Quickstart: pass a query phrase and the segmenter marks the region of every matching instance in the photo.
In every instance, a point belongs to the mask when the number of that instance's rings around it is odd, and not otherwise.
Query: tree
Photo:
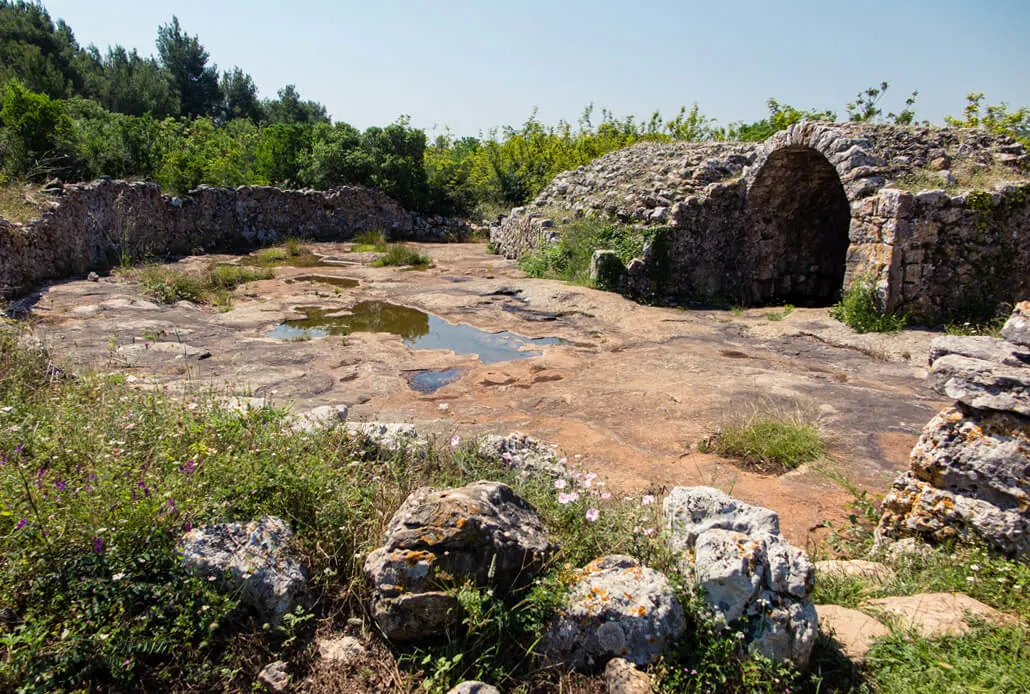
[[[257,97],[258,91],[253,79],[237,66],[231,71],[224,72],[222,76],[221,87],[223,98],[223,120],[228,121],[236,119],[248,119],[255,123],[261,120],[263,114],[263,110]]]
[[[0,83],[16,77],[25,87],[32,91],[46,94],[53,98],[65,98],[74,94],[81,86],[81,76],[76,69],[75,60],[79,47],[71,30],[62,20],[55,25],[43,5],[22,1],[0,0]]]
[[[109,48],[105,56],[101,56],[97,48],[91,45],[80,57],[81,70],[83,74],[85,94],[98,102],[110,111],[138,116],[149,115],[160,119],[178,113],[179,101],[169,74],[152,58],[143,58],[135,50],[129,51],[120,46]]]
[[[162,65],[170,75],[179,97],[179,113],[190,118],[207,115],[216,115],[221,102],[218,79],[217,66],[208,66],[209,54],[200,43],[196,35],[191,37],[183,32],[177,17],[173,16],[171,24],[160,26],[158,30],[157,47]]]
[[[61,103],[44,94],[34,93],[17,80],[10,80],[0,93],[0,165],[5,176],[17,179],[40,179],[63,171],[69,164],[67,153],[70,125],[70,121]]]
[[[325,107],[320,103],[313,101],[302,101],[295,85],[289,84],[278,91],[278,99],[264,102],[265,117],[269,122],[275,124],[305,124],[326,123],[330,122]]]

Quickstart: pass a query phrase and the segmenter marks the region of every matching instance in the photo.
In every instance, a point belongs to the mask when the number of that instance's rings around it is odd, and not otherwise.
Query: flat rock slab
[[[854,578],[878,585],[886,583],[893,579],[895,575],[894,571],[882,563],[864,560],[827,560],[816,562],[814,566],[818,576],[837,578]]]
[[[862,605],[873,611],[881,613],[883,617],[896,619],[900,626],[914,628],[922,637],[929,638],[944,636],[960,636],[973,629],[967,621],[967,616],[993,624],[1009,624],[1013,622],[1013,618],[967,595],[959,593],[924,593],[908,596],[891,597],[867,601]]]
[[[820,631],[834,639],[848,658],[854,661],[862,661],[875,639],[889,635],[891,630],[875,619],[859,611],[836,605],[816,605]]]

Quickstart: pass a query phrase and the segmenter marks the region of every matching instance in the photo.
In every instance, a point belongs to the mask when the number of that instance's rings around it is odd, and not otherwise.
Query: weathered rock
[[[640,671],[631,663],[623,658],[612,658],[606,665],[604,672],[608,694],[650,694],[652,690],[650,680],[646,673]]]
[[[925,593],[921,594],[885,598],[867,601],[862,606],[899,621],[901,626],[914,628],[923,638],[933,638],[941,636],[960,636],[972,629],[967,620],[968,616],[993,624],[1011,624],[1016,620],[975,599],[960,593]]]
[[[1026,347],[1030,347],[1030,301],[1021,301],[1016,306],[1012,314],[1003,327],[1001,335],[1004,339],[1012,343]]]
[[[1021,347],[1009,341],[987,336],[959,336],[947,335],[935,339],[931,342],[929,354],[929,363],[931,367],[938,359],[952,354],[1005,365],[1018,367],[1030,364],[1030,349]]]
[[[447,694],[500,694],[500,691],[494,686],[478,681],[466,681],[459,684],[450,690]]]
[[[611,555],[596,560],[578,571],[566,603],[555,619],[542,645],[542,651],[552,659],[568,663],[576,669],[585,671],[594,670],[614,657],[620,657],[641,666],[652,664],[669,648],[684,628],[684,615],[673,590],[664,575],[627,556]]]
[[[856,578],[872,584],[883,584],[893,580],[895,575],[894,571],[882,563],[865,560],[827,560],[814,563],[817,576],[823,576],[837,578]]]
[[[663,500],[663,512],[670,531],[670,539],[675,550],[692,549],[701,533],[713,529],[730,530],[748,535],[779,535],[779,519],[776,513],[768,509],[750,505],[734,499],[720,490],[708,487],[674,487]]]
[[[855,661],[862,661],[875,639],[888,636],[891,630],[875,619],[859,611],[835,605],[816,605],[820,631],[834,639],[847,657]]]
[[[897,477],[883,503],[883,514],[877,531],[883,537],[917,536],[934,542],[957,536],[984,540],[1005,552],[1023,554],[1030,551],[1030,418],[999,412],[985,412],[959,406],[943,411],[928,423],[912,452],[910,471]]]
[[[717,490],[705,487],[677,487],[670,492],[663,504],[670,548],[680,553],[680,565],[686,575],[692,576],[710,605],[716,620],[726,626],[742,630],[751,649],[774,660],[789,660],[802,669],[807,664],[818,628],[811,592],[814,584],[814,570],[804,552],[786,542],[779,533],[779,518],[773,511],[740,502]]]
[[[293,428],[299,431],[312,431],[322,429],[331,429],[346,421],[349,411],[349,406],[341,404],[333,406],[327,405],[316,407],[296,417],[293,423]]]
[[[384,546],[372,552],[365,561],[364,572],[374,586],[373,617],[386,635],[397,642],[429,638],[445,633],[460,617],[457,600],[445,586],[457,587],[468,581],[502,594],[518,583],[530,580],[541,567],[552,546],[541,521],[533,508],[504,484],[482,481],[463,487],[445,490],[423,488],[410,495],[388,524]]]
[[[873,554],[877,556],[882,556],[889,565],[897,567],[908,566],[915,564],[924,564],[934,556],[933,548],[921,540],[914,537],[905,537],[891,541],[880,541],[874,545]]]
[[[409,450],[426,447],[429,443],[428,439],[417,431],[413,425],[404,423],[374,422],[350,422],[346,423],[347,431],[354,435],[361,436],[374,444],[384,451],[392,453],[401,450]]]
[[[356,661],[366,655],[367,651],[359,639],[352,636],[344,636],[337,638],[318,639],[317,643],[320,656],[323,660],[346,664]]]
[[[480,454],[493,457],[510,467],[515,469],[542,472],[555,476],[567,474],[568,469],[556,448],[520,432],[514,432],[506,436],[488,435],[478,445]]]
[[[951,353],[936,360],[931,371],[931,379],[937,391],[966,405],[974,408],[1016,413],[1030,417],[1030,368],[1008,366],[962,356]]]
[[[618,291],[622,284],[627,271],[625,265],[614,251],[608,250],[596,250],[592,255],[589,268],[589,276],[591,281],[597,288],[610,291]]]
[[[271,515],[256,521],[203,526],[191,530],[183,538],[183,558],[186,569],[195,574],[225,581],[226,589],[239,595],[242,603],[255,609],[263,619],[275,624],[295,605],[304,590],[306,582],[302,567],[290,554],[288,546],[292,533],[285,521]]]
[[[275,661],[263,667],[258,676],[258,681],[268,689],[273,694],[283,694],[288,691],[291,679],[287,671],[287,664],[283,661]]]

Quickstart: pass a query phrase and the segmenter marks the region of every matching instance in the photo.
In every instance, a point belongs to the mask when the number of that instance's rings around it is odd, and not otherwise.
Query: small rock
[[[487,455],[495,458],[509,467],[519,470],[528,470],[546,473],[553,476],[560,476],[568,473],[568,468],[563,464],[556,448],[519,432],[514,432],[506,436],[494,435],[487,436],[478,444],[480,455]]]
[[[604,673],[608,694],[651,694],[652,689],[649,677],[638,669],[631,663],[623,658],[614,658],[607,662]]]
[[[500,691],[494,686],[478,681],[466,681],[461,683],[449,690],[448,694],[500,694]]]
[[[90,272],[87,277],[88,282],[99,282],[100,276],[95,272]]]
[[[285,521],[273,516],[267,516],[257,521],[203,526],[192,530],[183,537],[183,561],[187,570],[197,575],[222,580],[229,591],[239,594],[242,603],[255,609],[263,619],[274,624],[293,608],[305,587],[306,580],[301,566],[289,553],[288,544],[293,534]]]
[[[357,638],[350,636],[344,636],[339,638],[319,639],[317,643],[320,656],[323,660],[346,664],[357,660],[366,655],[367,650]]]
[[[882,563],[864,560],[827,560],[816,562],[814,565],[817,575],[836,578],[858,578],[870,583],[879,585],[891,581],[895,576],[894,571]]]
[[[908,537],[884,544],[878,548],[878,553],[883,555],[888,563],[895,566],[928,561],[933,555],[933,549],[927,544],[913,537]]]
[[[835,605],[816,605],[820,631],[834,639],[848,658],[855,661],[862,661],[871,646],[874,639],[890,635],[890,630],[878,621],[859,611]]]
[[[966,620],[966,615],[993,624],[1003,625],[1014,623],[1013,618],[967,595],[959,593],[925,593],[915,595],[883,598],[864,602],[863,606],[898,620],[902,626],[914,628],[923,638],[933,638],[941,636],[961,636],[972,629]]]
[[[287,671],[287,664],[283,661],[276,661],[269,664],[262,669],[258,676],[259,682],[265,686],[268,690],[274,694],[283,694],[288,691],[290,682],[290,677]]]
[[[652,665],[672,645],[684,628],[684,615],[674,592],[665,576],[659,572],[643,566],[634,557],[611,555],[596,560],[578,571],[566,603],[555,619],[542,645],[542,651],[554,660],[568,663],[577,670],[586,671],[595,669],[613,657],[621,657],[640,666]]]
[[[420,434],[413,425],[404,423],[374,422],[347,422],[347,431],[355,435],[362,436],[386,452],[393,453],[402,450],[409,450],[427,447],[429,443],[428,439]]]
[[[349,407],[343,404],[333,406],[327,405],[316,407],[303,414],[296,417],[293,423],[293,428],[298,431],[313,431],[323,429],[332,429],[346,421],[349,411]]]

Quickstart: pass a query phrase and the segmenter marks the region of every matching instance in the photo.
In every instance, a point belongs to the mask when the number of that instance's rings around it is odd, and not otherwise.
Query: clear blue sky
[[[831,108],[843,119],[846,104],[860,90],[886,79],[890,84],[884,110],[899,110],[912,89],[920,92],[916,117],[934,122],[961,111],[967,91],[984,91],[989,102],[1030,105],[1030,0],[713,0],[709,2],[633,0],[478,0],[306,0],[42,0],[53,17],[67,20],[82,45],[135,47],[144,55],[153,54],[157,27],[176,14],[187,33],[197,35],[221,71],[238,65],[253,76],[262,96],[272,96],[286,83],[295,83],[302,96],[324,103],[333,117],[359,127],[388,124],[404,113],[420,128],[449,126],[455,133],[475,135],[492,126],[521,123],[535,106],[542,122],[575,121],[588,102],[623,115],[647,116],[657,108],[667,117],[695,102],[720,124],[763,118],[768,97],[803,108]]]

